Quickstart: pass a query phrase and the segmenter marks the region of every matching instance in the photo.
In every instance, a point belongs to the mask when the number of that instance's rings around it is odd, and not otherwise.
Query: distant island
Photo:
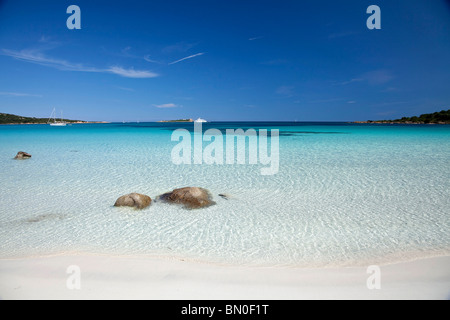
[[[157,122],[192,122],[195,120],[191,119],[179,119],[177,120],[162,120]]]
[[[10,114],[4,113],[0,113],[0,124],[47,124],[49,120],[48,118],[43,118],[27,117]],[[78,120],[62,119],[63,122],[75,124],[80,123],[105,123],[103,122],[91,122]]]
[[[376,123],[399,124],[450,124],[450,109],[448,110],[441,110],[443,111],[427,114],[423,114],[419,116],[408,117],[404,117],[400,119],[392,120],[382,120],[374,121],[370,120],[366,121],[356,121],[353,123]]]

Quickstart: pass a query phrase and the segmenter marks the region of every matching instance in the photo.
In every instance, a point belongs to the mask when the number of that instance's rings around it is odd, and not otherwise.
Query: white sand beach
[[[381,266],[381,288],[369,290],[367,286],[367,280],[370,276],[365,267],[343,268],[308,269],[272,267],[264,268],[221,266],[191,262],[153,258],[73,255],[8,260],[0,260],[0,299],[187,299],[191,300],[242,299],[264,300],[319,299],[450,299],[450,256],[438,257]],[[67,274],[68,266],[78,266],[80,271],[80,289],[71,289],[67,288],[67,281],[73,274]]]

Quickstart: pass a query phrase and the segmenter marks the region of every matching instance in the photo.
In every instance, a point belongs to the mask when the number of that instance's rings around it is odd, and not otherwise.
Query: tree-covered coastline
[[[448,110],[444,110],[437,112],[427,114],[423,114],[419,116],[407,117],[402,117],[401,119],[389,120],[382,120],[374,121],[370,120],[366,121],[357,121],[354,123],[386,123],[409,124],[450,124],[450,109]]]
[[[48,123],[49,119],[47,118],[43,118],[27,117],[10,114],[4,113],[0,113],[0,124],[44,124]],[[71,123],[85,123],[85,121],[63,119],[64,122]]]

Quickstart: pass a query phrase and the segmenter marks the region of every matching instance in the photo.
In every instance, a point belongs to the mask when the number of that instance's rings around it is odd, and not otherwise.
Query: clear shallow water
[[[391,262],[450,253],[450,181],[450,126],[420,126],[301,123],[208,123],[205,128],[280,129],[280,165],[278,174],[266,177],[260,174],[261,165],[174,165],[171,161],[171,150],[177,143],[169,140],[173,130],[180,127],[193,128],[193,124],[143,124],[120,124],[76,125],[60,128],[43,125],[15,126],[0,126],[0,258],[56,254],[66,252],[161,256],[242,265],[333,266]],[[210,190],[217,205],[201,210],[188,210],[158,202],[143,211],[112,207],[118,196],[132,192],[144,193],[154,198],[160,194],[183,186],[200,186]],[[19,150],[33,154],[31,159],[23,161],[11,160]],[[218,197],[219,193],[230,194],[229,200]]]

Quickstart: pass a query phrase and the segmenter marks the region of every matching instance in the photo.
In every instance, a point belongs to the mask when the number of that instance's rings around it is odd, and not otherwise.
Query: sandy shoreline
[[[75,255],[7,260],[0,260],[0,299],[156,299],[211,300],[250,299],[254,300],[329,299],[450,299],[450,256],[430,258],[409,262],[380,266],[380,289],[368,290],[367,281],[371,274],[367,273],[367,267],[314,269],[282,268],[274,267],[266,268],[221,266],[176,260],[152,258]],[[78,267],[80,289],[69,289],[67,285],[75,284]]]

